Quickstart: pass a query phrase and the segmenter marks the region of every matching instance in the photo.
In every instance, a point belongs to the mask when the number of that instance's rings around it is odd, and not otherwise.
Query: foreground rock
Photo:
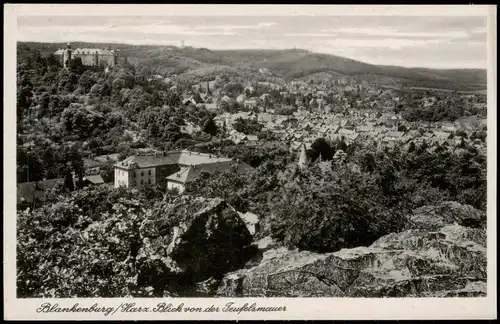
[[[227,274],[223,279],[217,291],[217,296],[246,297],[440,297],[463,296],[484,296],[486,292],[486,239],[484,230],[464,227],[460,225],[449,225],[434,231],[411,230],[382,237],[369,247],[361,247],[341,250],[333,253],[320,254],[306,251],[291,251],[285,248],[273,248],[263,252],[262,258],[258,264]]]
[[[141,243],[137,259],[140,284],[153,286],[159,289],[166,285],[187,285],[213,277],[221,276],[226,272],[242,267],[248,258],[248,248],[252,242],[252,236],[240,216],[221,199],[208,199],[183,196],[173,204],[169,204],[162,208],[156,208],[157,215],[149,215],[139,228]],[[178,288],[169,287],[174,291]]]
[[[430,230],[434,231],[446,225],[452,224],[456,224],[468,227],[479,228],[485,228],[486,224],[486,213],[469,205],[465,205],[452,201],[446,201],[436,206],[430,205],[421,207],[413,211],[413,215],[409,215],[410,223],[409,228],[414,228]]]

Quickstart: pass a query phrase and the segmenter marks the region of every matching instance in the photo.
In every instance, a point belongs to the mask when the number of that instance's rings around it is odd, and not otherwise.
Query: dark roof
[[[52,189],[58,184],[64,184],[64,178],[60,178],[58,179],[53,179],[36,182],[31,182],[21,183],[17,184],[17,204],[20,204],[24,202],[32,203],[34,199],[41,200],[45,200],[45,192]]]
[[[115,164],[115,166],[124,169],[147,168],[168,165],[181,165],[185,166],[206,164],[224,162],[232,161],[231,159],[212,155],[184,150],[182,151],[177,151],[169,152],[165,155],[135,155]]]
[[[85,179],[94,184],[101,184],[105,182],[101,176],[102,175],[88,175],[84,177]]]
[[[254,169],[245,163],[238,163],[234,161],[224,161],[226,162],[213,163],[186,167],[175,173],[171,175],[166,178],[168,181],[172,181],[184,184],[194,181],[202,172],[206,172],[211,173],[218,171],[228,171],[232,170],[238,173],[243,174],[250,172]]]

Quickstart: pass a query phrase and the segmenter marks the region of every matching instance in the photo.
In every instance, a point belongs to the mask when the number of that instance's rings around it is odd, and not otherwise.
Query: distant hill
[[[284,78],[289,80],[323,72],[331,74],[333,78],[341,76],[348,76],[358,80],[388,86],[403,85],[416,87],[468,91],[485,90],[487,85],[486,70],[476,69],[445,69],[407,68],[395,66],[382,66],[369,64],[346,58],[333,55],[315,53],[300,49],[278,50],[212,50],[201,48],[167,46],[88,43],[74,42],[72,48],[85,47],[111,48],[116,50],[131,63],[140,66],[146,65],[158,73],[169,74],[194,73],[200,80],[215,77],[216,71],[229,70],[233,73],[240,71],[242,76],[248,77],[249,71],[267,68],[274,76]],[[23,42],[18,45],[22,44],[32,48],[37,48],[44,55],[49,54],[67,45],[63,43],[45,43]]]

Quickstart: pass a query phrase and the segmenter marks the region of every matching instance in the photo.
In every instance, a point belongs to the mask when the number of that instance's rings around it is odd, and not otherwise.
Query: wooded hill
[[[300,49],[278,50],[211,50],[204,48],[180,48],[173,46],[136,45],[101,43],[84,43],[74,42],[72,48],[83,47],[112,48],[118,51],[122,61],[126,57],[129,63],[139,66],[147,66],[158,74],[178,74],[189,73],[197,76],[200,80],[213,78],[221,71],[230,72],[245,78],[253,77],[254,72],[258,74],[258,68],[266,68],[273,76],[290,80],[307,76],[314,73],[325,72],[331,74],[333,79],[345,76],[380,85],[417,87],[468,91],[485,90],[487,85],[486,70],[478,69],[445,69],[409,68],[394,66],[382,66],[369,64],[346,58],[333,55],[315,53]],[[38,49],[43,56],[54,52],[59,48],[65,47],[65,43],[40,43],[26,42],[21,44]]]

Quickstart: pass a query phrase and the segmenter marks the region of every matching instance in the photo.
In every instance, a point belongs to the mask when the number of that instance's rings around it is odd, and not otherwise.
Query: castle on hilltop
[[[78,48],[73,50],[70,43],[68,43],[66,49],[59,49],[53,54],[58,57],[65,68],[69,67],[71,62],[76,58],[80,58],[83,65],[88,66],[101,66],[105,67],[109,66],[113,66],[117,64],[117,53],[113,50],[108,50],[100,48]]]

